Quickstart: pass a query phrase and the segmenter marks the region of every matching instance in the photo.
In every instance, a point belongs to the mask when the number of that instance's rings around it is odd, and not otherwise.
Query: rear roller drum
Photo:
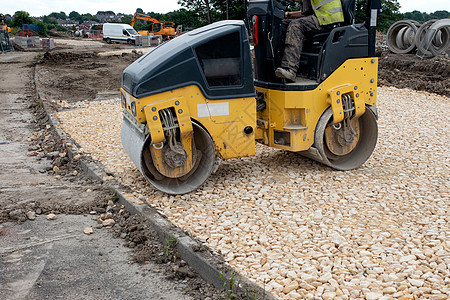
[[[210,136],[207,131],[197,124],[193,123],[193,132],[194,130],[193,143],[194,159],[192,168],[187,174],[177,178],[170,178],[163,175],[155,168],[151,153],[150,152],[150,138],[147,139],[142,152],[142,167],[144,175],[151,185],[162,192],[170,194],[183,194],[191,192],[195,190],[203,184],[215,168],[216,160],[216,156],[214,144]]]
[[[351,170],[357,168],[367,161],[375,149],[378,134],[378,130],[376,118],[373,112],[367,108],[364,114],[357,119],[346,120],[337,124],[332,125],[333,115],[330,107],[320,118],[316,128],[315,135],[314,146],[320,154],[320,158],[317,157],[313,158],[323,163],[338,170]]]

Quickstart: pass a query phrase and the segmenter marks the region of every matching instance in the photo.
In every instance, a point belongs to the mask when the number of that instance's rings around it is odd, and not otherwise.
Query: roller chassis
[[[347,170],[359,167],[369,158],[375,148],[377,137],[376,91],[377,59],[370,56],[370,30],[352,25],[348,29],[357,39],[357,50],[346,56],[339,55],[334,62],[325,65],[329,73],[317,67],[316,81],[300,76],[294,84],[274,79],[277,58],[273,56],[273,44],[255,45],[255,77],[253,81],[249,44],[244,23],[239,21],[223,21],[201,28],[160,46],[126,69],[122,79],[121,99],[124,110],[124,119],[121,135],[124,148],[145,178],[157,189],[169,194],[183,194],[193,191],[204,183],[217,166],[217,158],[225,159],[255,155],[255,141],[269,146],[299,153],[339,170]],[[254,1],[258,7],[248,9],[249,16],[255,12],[264,14],[265,21],[253,26],[253,34],[260,34],[259,40],[276,25],[272,4],[277,1]],[[330,33],[329,42],[325,42],[319,55],[319,61],[326,62],[338,48],[349,46],[347,35],[339,33],[346,29],[336,29]],[[365,35],[368,41],[366,46],[360,44]],[[266,11],[258,5],[264,2]],[[183,72],[189,72],[189,76],[182,76]]]

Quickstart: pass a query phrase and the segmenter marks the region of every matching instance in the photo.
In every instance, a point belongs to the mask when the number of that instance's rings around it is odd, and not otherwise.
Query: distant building
[[[82,23],[77,27],[81,30],[85,29],[83,30],[89,31],[89,29],[90,29],[92,25],[97,25],[98,23],[99,22],[91,21],[86,21]]]
[[[121,17],[118,16],[113,13],[103,13],[101,14],[96,14],[95,16],[99,19],[100,23],[113,22],[115,22],[120,21]]]
[[[64,20],[59,19],[57,20],[58,24],[59,25],[63,27],[70,27],[75,26],[75,27],[79,25],[79,22],[72,20],[68,19]]]

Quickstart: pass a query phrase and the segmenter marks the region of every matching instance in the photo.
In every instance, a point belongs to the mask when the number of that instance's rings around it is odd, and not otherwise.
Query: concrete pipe
[[[387,45],[390,50],[394,53],[400,54],[404,54],[412,52],[416,47],[414,42],[417,29],[417,22],[410,20],[403,20],[395,23],[390,27],[387,33]]]
[[[450,49],[450,19],[444,19],[440,20],[431,20],[424,23],[418,30],[416,34],[415,41],[418,51],[418,56],[437,56],[446,54]]]

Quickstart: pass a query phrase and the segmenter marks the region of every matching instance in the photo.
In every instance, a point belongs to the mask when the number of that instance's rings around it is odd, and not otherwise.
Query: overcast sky
[[[137,8],[142,8],[144,12],[152,12],[165,13],[182,8],[177,4],[178,0],[131,0],[127,1],[119,0],[71,0],[65,1],[57,0],[42,0],[38,1],[32,0],[4,0],[0,8],[0,13],[7,13],[11,15],[20,10],[24,10],[28,12],[33,16],[38,16],[47,15],[53,12],[57,12],[64,11],[67,15],[72,11],[76,11],[80,13],[90,13],[94,14],[98,11],[112,10],[116,13],[124,13],[131,14],[135,12]],[[429,13],[438,10],[445,10],[450,11],[450,0],[398,0],[401,6],[400,12],[406,12],[416,10],[428,12]]]

